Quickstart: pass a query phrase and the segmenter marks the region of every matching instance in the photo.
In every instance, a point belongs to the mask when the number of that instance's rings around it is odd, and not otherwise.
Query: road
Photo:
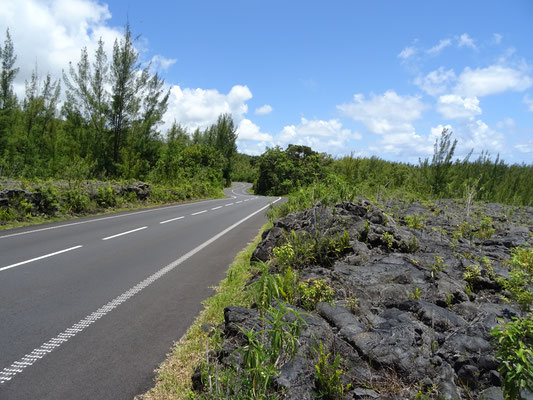
[[[11,230],[0,231],[0,399],[129,399],[153,386],[154,370],[163,360],[174,342],[184,334],[202,308],[201,301],[214,293],[211,288],[221,280],[237,252],[244,248],[266,220],[264,212],[270,203],[279,199],[249,195],[245,190],[249,185],[240,183],[225,191],[228,198],[155,208]]]

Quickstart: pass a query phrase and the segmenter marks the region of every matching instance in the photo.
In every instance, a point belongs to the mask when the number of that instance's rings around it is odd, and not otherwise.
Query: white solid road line
[[[192,213],[191,216],[193,216],[201,214],[207,212],[207,210],[202,210],[204,211],[195,212],[197,213]]]
[[[0,271],[2,271],[13,268],[18,266],[36,261],[50,257],[63,253],[77,249],[82,247],[82,245],[78,245],[67,249],[62,250],[35,258],[10,265],[0,268]]]
[[[235,223],[179,258],[148,277],[130,289],[98,309],[58,335],[27,354],[17,361],[0,371],[0,385],[11,380],[16,375],[42,358],[47,354],[51,352],[98,320],[141,291],[200,251],[244,222],[270,206],[271,202],[268,205],[261,208]],[[281,199],[281,197],[272,202],[275,203]]]
[[[125,235],[142,230],[146,229],[148,227],[146,226],[135,229],[125,232],[124,232],[114,235],[104,238],[102,238],[103,241],[115,238],[121,236]]]
[[[218,207],[211,208],[211,210],[216,210],[222,208],[222,206],[218,206]]]
[[[184,216],[179,216],[181,217],[178,217],[167,220],[159,222],[159,224],[164,224],[170,222],[171,222],[185,218]]]

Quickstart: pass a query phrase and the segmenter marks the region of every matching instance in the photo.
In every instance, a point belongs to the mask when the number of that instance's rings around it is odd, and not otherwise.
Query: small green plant
[[[351,388],[351,384],[343,385],[341,379],[343,371],[340,367],[341,362],[340,355],[336,355],[332,362],[330,360],[334,357],[329,353],[325,354],[322,342],[320,342],[317,350],[318,354],[318,361],[315,367],[315,377],[317,392],[318,390],[317,397],[330,400],[342,400],[344,393]]]
[[[511,258],[508,264],[510,268],[509,277],[508,279],[498,278],[497,281],[502,287],[510,292],[513,300],[515,300],[523,311],[530,311],[533,304],[533,291],[531,288],[533,285],[533,248],[521,247],[519,248],[514,248],[511,252]]]
[[[410,228],[413,229],[423,229],[424,227],[424,223],[425,219],[417,214],[412,214],[414,215],[408,215],[404,217],[405,221]]]
[[[345,307],[353,313],[357,312],[356,311],[359,307],[359,299],[356,297],[350,292],[346,297],[345,302],[346,300]]]
[[[533,392],[533,320],[530,315],[529,317],[520,319],[515,318],[512,322],[497,326],[492,329],[491,334],[497,341],[498,351],[496,358],[500,361],[499,371],[502,378],[502,382],[505,398],[512,399],[522,399],[522,391],[528,391]]]
[[[284,299],[287,303],[294,304],[297,296],[298,288],[297,281],[298,283],[298,274],[290,267],[286,267],[284,272],[276,276],[278,289],[279,291],[280,297]]]
[[[447,307],[451,307],[453,303],[453,299],[454,297],[451,293],[447,293],[446,296],[446,303]]]
[[[12,211],[8,208],[7,209],[1,208],[0,209],[0,221],[2,222],[6,222],[14,220],[16,218]]]
[[[310,311],[314,310],[319,302],[331,302],[334,298],[335,292],[333,288],[326,283],[326,280],[322,279],[314,279],[310,278],[305,281],[298,284],[298,289],[300,297],[299,300],[300,305],[306,310]]]
[[[475,265],[471,265],[466,267],[466,271],[463,275],[463,279],[467,281],[470,285],[474,284],[481,276],[481,269],[479,266]]]
[[[432,279],[436,276],[438,272],[444,271],[446,269],[447,265],[448,264],[444,263],[444,258],[438,254],[433,256],[435,261],[434,263],[430,265],[432,269],[431,273]]]
[[[412,298],[414,300],[419,300],[422,293],[422,291],[417,287],[408,295],[408,299]]]
[[[283,245],[278,246],[273,249],[273,253],[277,260],[278,264],[282,267],[290,267],[294,261],[294,257],[295,253],[291,243],[287,243]]]
[[[481,219],[480,225],[476,233],[475,234],[479,239],[486,240],[490,239],[493,235],[495,231],[493,227],[493,221],[491,217],[486,216]]]
[[[394,236],[391,234],[387,232],[384,232],[382,235],[383,240],[386,244],[389,249],[391,249],[393,246],[394,240]]]

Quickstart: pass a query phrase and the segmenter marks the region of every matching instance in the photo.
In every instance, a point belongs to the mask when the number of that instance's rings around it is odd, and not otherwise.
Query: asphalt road
[[[221,280],[237,252],[244,248],[266,220],[265,211],[269,204],[278,199],[250,195],[246,192],[247,184],[238,183],[226,192],[229,198],[177,205],[4,231],[0,231],[0,399],[129,399],[153,386],[154,370],[163,360],[174,342],[184,334],[202,308],[201,301],[213,293],[211,288]]]

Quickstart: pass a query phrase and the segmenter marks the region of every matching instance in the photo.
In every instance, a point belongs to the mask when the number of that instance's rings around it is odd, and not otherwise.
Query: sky
[[[337,157],[351,155],[414,163],[433,154],[433,145],[446,127],[458,141],[456,156],[462,157],[474,148],[474,157],[487,150],[494,160],[497,154],[508,163],[533,163],[533,1],[452,0],[442,1],[284,0],[197,0],[193,1],[147,0],[0,0],[0,41],[4,41],[6,28],[10,30],[20,70],[15,87],[20,99],[24,92],[24,83],[36,67],[41,77],[48,73],[59,79],[70,62],[77,63],[83,46],[92,54],[99,39],[103,39],[109,55],[114,41],[122,35],[128,21],[134,34],[139,36],[135,44],[143,64],[151,63],[152,69],[163,77],[170,93],[169,106],[160,130],[164,134],[174,120],[191,130],[210,126],[221,113],[231,113],[238,128],[238,150],[248,154],[262,154],[266,147],[302,144]]]

